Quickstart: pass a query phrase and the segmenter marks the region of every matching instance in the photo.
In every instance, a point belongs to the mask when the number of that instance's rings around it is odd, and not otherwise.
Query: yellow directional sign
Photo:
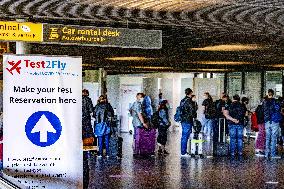
[[[98,27],[94,26],[84,26],[64,25],[48,24],[44,24],[43,29],[44,27],[43,38],[43,43],[73,44],[88,45],[94,46],[111,47],[134,48],[154,49],[158,49],[162,48],[162,31],[158,30],[133,29],[123,28]]]
[[[38,42],[42,42],[43,38],[43,24],[34,23],[26,22],[16,22],[0,21],[0,41],[19,41]]]

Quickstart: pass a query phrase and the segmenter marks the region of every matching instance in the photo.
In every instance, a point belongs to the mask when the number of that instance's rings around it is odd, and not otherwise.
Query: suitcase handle
[[[223,127],[224,127],[223,130],[224,131],[223,134],[223,140],[224,144],[226,140],[225,139],[225,135],[226,131],[225,133],[226,125],[226,119],[224,118],[219,118],[219,131],[218,142],[221,142],[221,120],[224,120],[223,124],[224,122]]]

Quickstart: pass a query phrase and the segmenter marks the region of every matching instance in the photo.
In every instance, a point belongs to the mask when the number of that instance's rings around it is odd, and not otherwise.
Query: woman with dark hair
[[[204,117],[203,131],[208,140],[210,140],[213,135],[212,135],[214,120],[216,116],[216,110],[214,105],[213,100],[211,96],[208,92],[205,92],[204,95],[205,100],[203,101],[202,106],[203,111],[204,115],[205,119]]]
[[[89,98],[89,91],[87,89],[83,89],[82,92],[82,138],[84,139],[88,138],[93,137],[93,131],[91,121],[91,115],[93,111],[93,106],[91,98]]]
[[[168,102],[167,100],[163,100],[160,104],[158,109],[159,115],[158,135],[157,141],[159,146],[158,153],[170,154],[166,151],[165,147],[167,140],[167,134],[168,128],[169,128],[171,124],[169,120],[168,109]]]
[[[101,158],[103,154],[103,140],[105,141],[106,153],[106,157],[110,156],[109,155],[109,148],[110,128],[110,122],[114,115],[113,114],[113,110],[110,104],[108,103],[107,98],[105,95],[101,95],[98,100],[98,102],[94,109],[93,117],[95,118],[95,133],[98,138],[99,142],[99,150],[98,157]]]

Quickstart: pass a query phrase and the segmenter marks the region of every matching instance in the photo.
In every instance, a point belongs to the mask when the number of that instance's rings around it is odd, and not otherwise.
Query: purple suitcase
[[[155,153],[156,139],[156,129],[145,130],[144,128],[137,128],[134,143],[134,154],[137,155],[151,155]]]

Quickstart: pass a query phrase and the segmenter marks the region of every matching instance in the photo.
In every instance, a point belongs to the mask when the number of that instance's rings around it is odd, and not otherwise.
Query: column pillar
[[[224,92],[228,94],[228,74],[226,71],[224,74]]]
[[[99,82],[101,90],[101,94],[104,95],[108,94],[107,93],[106,80],[107,75],[106,71],[102,68],[99,68]]]
[[[241,75],[241,95],[244,94],[246,94],[245,85],[245,72],[242,72]]]
[[[265,95],[266,91],[265,92],[266,87],[265,84],[266,86],[265,79],[265,71],[262,71],[261,74],[261,90],[260,99],[262,100]],[[283,88],[282,89],[283,91]]]
[[[146,95],[150,96],[150,97],[152,101],[153,110],[156,111],[158,107],[157,108],[157,103],[156,101],[158,97],[159,92],[159,88],[158,83],[159,83],[158,78],[143,78],[143,91]]]
[[[29,43],[21,41],[17,41],[19,42],[16,42],[16,54],[30,54],[31,52],[31,47],[30,47],[31,45]],[[28,20],[24,19],[16,19],[17,22],[25,22]]]

